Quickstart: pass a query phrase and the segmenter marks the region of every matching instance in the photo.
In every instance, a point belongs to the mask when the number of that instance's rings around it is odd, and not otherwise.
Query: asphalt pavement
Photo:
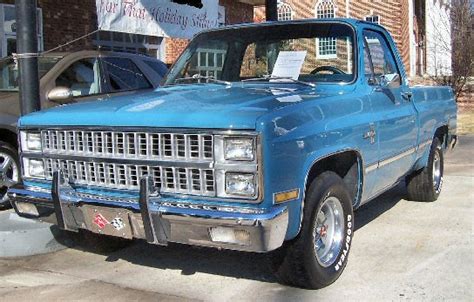
[[[445,159],[446,168],[443,192],[438,201],[431,203],[404,201],[405,191],[401,185],[359,209],[356,213],[356,231],[347,268],[340,279],[333,285],[318,291],[305,290],[284,286],[277,283],[268,267],[265,255],[218,250],[177,245],[166,247],[151,246],[143,242],[135,242],[124,248],[102,253],[80,245],[57,252],[29,257],[10,259],[0,259],[0,301],[57,301],[61,300],[128,301],[132,300],[151,301],[163,300],[248,301],[375,301],[436,300],[473,301],[474,295],[474,227],[473,203],[474,199],[474,136],[462,136],[456,150]]]

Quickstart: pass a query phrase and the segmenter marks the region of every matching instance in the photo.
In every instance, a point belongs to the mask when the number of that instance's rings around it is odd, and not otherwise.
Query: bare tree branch
[[[470,0],[452,0],[448,5],[447,9],[439,11],[440,16],[430,15],[432,24],[438,24],[433,28],[436,42],[432,40],[434,51],[432,51],[435,71],[431,79],[439,85],[450,85],[453,89],[457,98],[458,98],[465,92],[469,76],[473,76],[474,66],[474,19],[473,6]],[[448,76],[443,73],[443,67],[438,62],[442,61],[442,57],[448,50],[452,55],[452,75]],[[448,38],[445,33],[448,29],[453,34]],[[446,12],[449,16],[444,15]]]

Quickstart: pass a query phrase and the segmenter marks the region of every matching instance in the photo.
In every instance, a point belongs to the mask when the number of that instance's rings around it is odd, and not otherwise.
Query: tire
[[[441,142],[438,138],[434,138],[431,147],[427,165],[425,168],[415,172],[408,176],[406,180],[408,196],[408,199],[413,201],[432,202],[437,200],[441,192],[443,183],[444,164],[444,160]]]
[[[11,207],[11,205],[7,193],[9,187],[18,182],[19,182],[21,173],[20,172],[20,167],[18,155],[17,151],[10,144],[0,141],[0,210],[6,209]]]
[[[324,172],[313,181],[306,193],[302,225],[300,233],[294,240],[287,242],[270,256],[271,265],[278,280],[282,283],[308,289],[319,289],[329,285],[338,279],[346,265],[354,231],[354,220],[352,203],[348,189],[338,175],[332,172]],[[336,208],[338,215],[334,215],[331,220],[324,212],[329,213],[331,208],[334,214]],[[333,253],[325,253],[323,239]],[[329,222],[321,227],[321,220]],[[340,239],[333,241],[334,237]],[[334,241],[334,245],[329,243]],[[319,252],[315,251],[319,248]]]

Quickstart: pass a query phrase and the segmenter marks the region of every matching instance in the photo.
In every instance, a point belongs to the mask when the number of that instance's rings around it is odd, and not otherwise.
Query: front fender
[[[299,233],[301,229],[303,217],[303,211],[305,204],[305,195],[307,186],[309,185],[308,180],[311,169],[319,162],[334,155],[346,152],[356,152],[358,155],[361,167],[363,167],[363,160],[357,147],[346,144],[342,144],[321,148],[309,153],[307,157],[304,161],[302,171],[298,178],[298,182],[300,185],[299,189],[301,193],[299,199],[292,202],[288,205],[289,213],[289,223],[286,240],[290,240],[296,237]]]

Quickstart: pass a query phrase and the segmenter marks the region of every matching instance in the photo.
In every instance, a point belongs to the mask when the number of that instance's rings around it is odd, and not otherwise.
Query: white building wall
[[[444,0],[426,0],[426,36],[427,74],[431,76],[443,76],[452,74],[452,62],[451,58],[452,50],[451,23],[449,4],[450,1]]]

